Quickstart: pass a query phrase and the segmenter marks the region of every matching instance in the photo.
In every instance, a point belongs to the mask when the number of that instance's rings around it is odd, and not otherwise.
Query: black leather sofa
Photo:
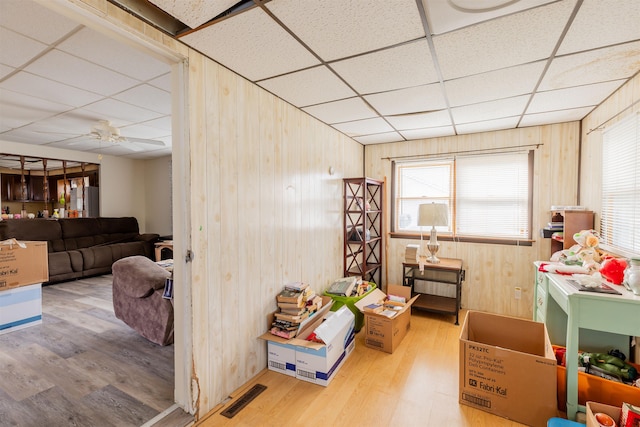
[[[159,234],[140,234],[137,219],[133,217],[100,217],[94,218],[30,219],[12,219],[0,221],[0,241],[12,238],[22,241],[47,241],[48,253],[49,283],[111,273],[112,264],[119,259],[140,254],[153,260],[154,254],[154,244],[159,238]]]

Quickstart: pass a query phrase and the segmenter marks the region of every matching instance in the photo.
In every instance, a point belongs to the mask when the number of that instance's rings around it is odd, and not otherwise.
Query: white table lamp
[[[436,256],[439,249],[439,245],[437,238],[436,226],[448,226],[448,206],[445,204],[439,203],[419,204],[418,224],[421,228],[421,251],[423,255],[427,252],[423,250],[422,231],[423,226],[432,226],[429,242],[427,244],[427,249],[431,255],[427,258],[427,262],[435,264],[441,262]]]

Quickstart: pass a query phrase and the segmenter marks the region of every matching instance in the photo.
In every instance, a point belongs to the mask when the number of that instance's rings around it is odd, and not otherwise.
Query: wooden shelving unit
[[[383,181],[364,177],[360,178],[347,178],[343,180],[344,190],[344,276],[361,276],[363,280],[374,282],[380,289],[382,285],[382,253],[383,240],[382,236],[383,216]]]
[[[552,215],[558,213],[563,216],[563,222],[562,237],[551,237],[551,254],[552,254],[558,251],[570,248],[576,244],[573,235],[582,230],[592,229],[594,225],[594,214],[592,211],[580,210],[562,210],[558,211],[552,211]]]

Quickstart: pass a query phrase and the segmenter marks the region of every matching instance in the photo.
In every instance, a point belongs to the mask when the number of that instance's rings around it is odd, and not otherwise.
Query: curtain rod
[[[506,147],[493,148],[470,150],[456,151],[444,153],[430,154],[410,155],[390,157],[382,157],[381,160],[391,160],[413,158],[417,159],[421,158],[442,157],[449,157],[456,154],[477,154],[496,151],[503,152],[517,151],[524,148],[533,147],[538,148],[545,144],[540,143],[536,144],[530,144],[518,146]]]

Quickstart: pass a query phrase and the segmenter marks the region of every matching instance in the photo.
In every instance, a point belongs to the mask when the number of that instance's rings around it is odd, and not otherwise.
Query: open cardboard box
[[[47,242],[41,241],[18,241],[14,239],[10,239],[0,242],[0,291],[11,288],[46,282],[49,280]]]
[[[389,295],[394,295],[404,297],[407,303],[395,303],[393,304],[402,308],[391,318],[379,313],[364,312],[364,306],[382,301],[388,296],[379,289],[374,290],[371,294],[357,302],[355,305],[365,315],[365,346],[383,351],[391,354],[398,347],[410,328],[411,310],[411,306],[419,296],[411,297],[411,287],[398,285],[388,285],[387,290]]]
[[[604,413],[612,417],[618,427],[624,427],[618,425],[620,419],[621,411],[621,407],[612,406],[592,401],[588,401],[586,404],[586,427],[601,427],[601,425],[596,419],[595,414],[600,413]]]
[[[524,319],[468,310],[460,335],[459,403],[463,404],[534,427],[546,427],[548,419],[558,415],[556,397],[557,392],[556,359],[544,324]]]
[[[295,337],[290,339],[279,337],[267,332],[258,338],[267,341],[268,369],[272,370],[310,382],[324,386],[328,385],[355,347],[355,334],[354,330],[355,320],[354,314],[345,305],[335,312],[330,311],[333,301],[329,296],[322,296],[323,305],[320,309],[302,323]],[[325,343],[307,341],[306,338],[314,331]],[[274,317],[273,313],[269,316],[268,323],[269,330]]]

